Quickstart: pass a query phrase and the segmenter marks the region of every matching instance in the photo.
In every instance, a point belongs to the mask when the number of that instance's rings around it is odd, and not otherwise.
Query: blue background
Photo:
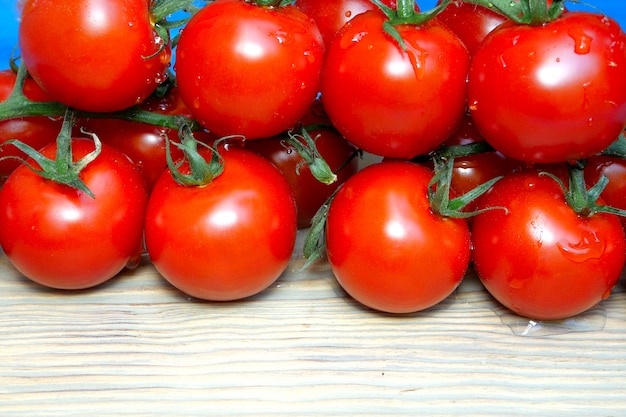
[[[0,0],[0,69],[8,68],[9,57],[17,44],[17,35],[18,15],[17,11],[16,0]],[[623,29],[626,29],[626,9],[624,0],[585,0],[619,22]],[[432,7],[436,4],[436,0],[418,0],[421,9],[426,10]],[[566,2],[566,7],[571,10],[577,9],[590,10],[594,10],[587,6],[574,4],[573,2]]]

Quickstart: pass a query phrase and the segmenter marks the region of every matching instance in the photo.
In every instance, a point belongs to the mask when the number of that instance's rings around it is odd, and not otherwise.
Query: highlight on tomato
[[[616,139],[624,127],[626,116],[626,79],[623,75],[626,67],[626,35],[614,20],[601,14],[579,11],[570,11],[552,16],[549,12],[555,10],[560,12],[561,2],[554,2],[554,7],[544,11],[543,20],[530,20],[531,24],[509,21],[490,32],[474,55],[468,78],[468,102],[472,117],[479,131],[493,147],[508,157],[535,163],[567,162],[589,157],[602,151]]]
[[[469,67],[469,53],[459,38],[448,28],[430,14],[416,13],[412,0],[397,1],[397,9],[374,10],[361,13],[346,23],[328,46],[321,81],[321,92],[325,108],[333,124],[348,141],[367,152],[384,157],[409,159],[430,152],[446,140],[463,117],[466,105],[466,80]]]
[[[73,290],[90,288],[108,281],[126,267],[132,268],[137,265],[142,252],[143,225],[148,193],[142,176],[127,156],[112,147],[101,145],[97,138],[71,138],[73,118],[66,116],[63,129],[55,142],[46,146],[38,152],[32,148],[28,151],[31,158],[14,170],[0,190],[0,245],[12,265],[28,279],[51,288]]]
[[[556,320],[568,318],[589,310],[608,297],[619,278],[624,266],[626,243],[619,218],[609,210],[605,212],[603,201],[598,198],[599,189],[591,188],[588,193],[581,170],[575,182],[570,182],[568,191],[553,177],[530,170],[505,177],[493,186],[481,200],[481,205],[505,207],[507,211],[491,210],[477,215],[472,222],[473,257],[475,270],[487,290],[503,305],[519,315],[538,320]],[[583,193],[581,197],[572,198],[574,192]]]
[[[438,213],[432,208],[428,190],[434,172],[421,165],[406,161],[384,161],[364,168],[345,182],[330,202],[325,232],[327,257],[334,275],[339,283],[349,295],[363,305],[379,311],[394,313],[413,313],[434,306],[449,296],[462,281],[470,262],[470,234],[466,219],[448,217]]]
[[[154,27],[159,18],[152,15],[150,8],[151,2],[144,0],[65,0],[62,7],[54,0],[26,0],[22,6],[18,35],[21,57],[31,76],[54,100],[76,109],[95,112],[107,112],[125,109],[139,103],[149,96],[166,77],[171,57],[171,51],[164,34]]]
[[[314,21],[293,5],[278,5],[279,1],[251,2],[240,0],[218,0],[205,5],[185,26],[176,49],[176,74],[181,96],[194,118],[208,130],[219,136],[242,135],[249,139],[267,138],[292,128],[300,119],[314,101],[319,91],[320,72],[324,58],[324,45],[321,34]]]
[[[229,301],[241,299],[260,293],[277,280],[287,267],[295,245],[297,229],[296,206],[290,186],[277,168],[261,156],[237,146],[200,153],[201,159],[189,137],[182,145],[194,147],[192,153],[186,148],[186,163],[182,166],[170,164],[170,168],[162,174],[151,193],[146,215],[145,228],[146,248],[151,261],[161,276],[185,294],[199,299],[213,301]]]

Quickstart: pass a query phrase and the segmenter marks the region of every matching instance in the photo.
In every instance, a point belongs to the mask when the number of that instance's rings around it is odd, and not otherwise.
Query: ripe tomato
[[[145,228],[146,246],[152,262],[160,274],[175,287],[192,297],[215,301],[237,300],[257,294],[275,281],[286,268],[294,248],[296,236],[296,207],[290,187],[282,175],[269,161],[247,150],[234,147],[222,153],[224,160],[224,172],[204,187],[178,185],[168,170],[163,174],[153,189],[148,206]]]
[[[470,236],[466,220],[441,217],[431,210],[427,196],[427,186],[433,175],[432,171],[423,166],[406,161],[387,161],[368,166],[347,180],[332,200],[328,212],[326,233],[328,259],[333,272],[341,286],[356,300],[373,309],[394,313],[409,313],[429,308],[449,296],[462,280],[470,261]]]
[[[77,109],[98,112],[121,110],[143,101],[166,77],[171,55],[168,46],[154,56],[165,41],[156,34],[149,8],[150,2],[146,0],[66,0],[61,8],[57,0],[27,0],[23,6],[18,35],[22,59],[29,72],[41,87],[57,101]]]
[[[500,25],[508,21],[509,19],[496,11],[480,5],[460,0],[452,0],[440,14],[436,17],[456,33],[466,46],[471,55],[475,53],[486,36],[493,30]],[[547,6],[551,7],[552,0],[547,0]],[[444,0],[438,0],[437,4],[441,4]],[[516,4],[521,0],[514,0]]]
[[[328,46],[336,34],[346,22],[359,14],[369,10],[378,10],[377,6],[373,4],[370,0],[296,0],[296,6],[298,7],[310,17],[314,19],[322,35],[325,44]],[[395,8],[396,4],[395,0],[383,0],[382,2],[390,7]]]
[[[24,165],[17,168],[9,177],[0,192],[0,244],[13,265],[28,278],[45,286],[61,289],[82,289],[95,286],[113,277],[126,266],[132,266],[137,262],[142,251],[143,222],[148,196],[142,177],[126,156],[114,148],[103,145],[100,155],[81,172],[80,176],[96,197],[92,198],[85,193],[43,178]],[[74,159],[79,159],[95,149],[93,141],[75,140],[72,146]],[[56,153],[56,142],[43,148],[40,153],[49,158],[54,158]]]
[[[319,77],[323,61],[324,49],[323,40],[315,22],[293,5],[282,7],[261,7],[242,0],[218,0],[205,6],[189,21],[181,35],[176,54],[176,72],[181,95],[195,119],[210,131],[220,136],[243,135],[248,139],[264,138],[273,136],[291,128],[302,116],[314,101],[319,89]]]
[[[622,158],[609,156],[596,155],[587,159],[587,164],[585,168],[585,179],[589,187],[592,186],[598,182],[601,175],[606,176],[609,180],[608,184],[601,194],[601,197],[607,205],[620,209],[626,210],[626,160]],[[626,217],[620,217],[622,223],[626,228]]]
[[[39,149],[50,143],[54,142],[61,129],[61,119],[43,117],[30,117],[0,121],[0,144],[12,139],[18,139],[34,148]],[[16,81],[16,74],[10,70],[0,71],[0,101],[6,100],[11,93]],[[28,99],[36,101],[52,101],[31,78],[26,78],[23,92]],[[21,163],[16,159],[5,159],[0,161],[0,178],[5,178]],[[0,147],[0,158],[12,156],[26,158],[25,154],[13,146]]]
[[[491,210],[474,217],[472,224],[473,258],[476,271],[487,289],[500,303],[520,315],[535,319],[546,320],[562,319],[576,315],[593,307],[608,296],[619,278],[624,264],[626,245],[620,221],[616,216],[598,213],[588,217],[579,216],[565,201],[563,192],[553,179],[539,175],[535,172],[524,172],[509,176],[496,183],[481,200],[484,205],[506,207],[508,214],[501,210]]]
[[[323,71],[321,91],[326,110],[334,125],[347,140],[365,151],[384,157],[409,159],[428,152],[444,142],[454,130],[465,112],[466,101],[466,78],[469,65],[469,54],[459,38],[440,22],[431,20],[421,25],[401,25],[396,27],[407,46],[407,51],[403,51],[398,45],[382,28],[387,17],[380,11],[368,11],[357,16],[347,22],[329,46]]]
[[[78,121],[82,128],[89,132],[96,133],[102,142],[115,147],[123,152],[137,165],[145,180],[150,191],[163,172],[167,169],[166,149],[166,136],[170,141],[179,142],[178,130],[119,119],[93,118]],[[163,97],[150,97],[140,105],[141,108],[161,114],[190,116],[178,94],[177,89],[173,89]],[[206,132],[197,132],[196,138],[206,143],[212,143],[215,138]],[[175,146],[171,146],[170,150],[173,160],[181,159],[184,154]]]
[[[509,21],[506,17],[490,9],[479,5],[457,0],[458,1],[451,1],[442,12],[437,15],[438,19],[449,27],[463,42],[472,56],[475,53],[481,43],[488,33],[504,22]],[[439,0],[437,4],[441,4],[443,0]]]
[[[581,159],[599,153],[615,140],[623,128],[626,117],[626,79],[623,75],[626,67],[626,36],[615,21],[605,16],[584,12],[567,12],[554,21],[538,26],[505,23],[489,34],[473,58],[469,78],[468,99],[472,117],[479,131],[493,147],[510,157],[530,162],[549,163]]]
[[[325,128],[321,128],[308,132],[315,141],[317,149],[329,166],[337,176],[337,181],[328,185],[321,182],[315,178],[299,153],[284,143],[282,138],[277,137],[261,140],[250,141],[246,143],[246,147],[268,159],[278,168],[288,181],[294,193],[298,215],[298,226],[302,228],[309,227],[313,217],[319,209],[342,183],[355,173],[358,168],[358,158],[353,157],[356,149],[338,134],[331,130]]]

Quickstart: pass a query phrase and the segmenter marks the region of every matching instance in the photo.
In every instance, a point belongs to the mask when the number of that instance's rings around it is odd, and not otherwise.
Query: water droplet
[[[470,111],[477,111],[478,109],[478,100],[474,100],[470,103],[469,103],[468,107]]]
[[[587,125],[588,127],[592,127],[593,125],[593,117],[589,117],[587,121]]]
[[[274,33],[274,35],[280,44],[286,44],[289,40],[289,33],[284,31],[278,31]]]
[[[195,97],[193,100],[193,104],[192,104],[195,109],[199,109],[200,107],[200,99],[199,97]]]
[[[424,78],[426,71],[426,61],[428,57],[428,52],[417,45],[412,44],[406,43],[408,57],[413,67],[416,76],[418,80],[422,80]]]
[[[316,58],[314,54],[310,51],[305,51],[304,54],[306,60],[310,63],[314,63],[316,60]]]
[[[340,47],[344,49],[348,48],[354,44],[360,42],[364,37],[368,35],[368,32],[359,32],[352,36],[353,37],[347,36],[342,36],[340,39]]]
[[[345,15],[345,17],[349,19],[352,15],[352,11],[348,10],[347,10],[344,15]]]
[[[599,259],[604,254],[605,248],[605,242],[600,239],[595,232],[589,231],[583,233],[578,242],[571,242],[567,240],[561,240],[555,244],[565,257],[573,262],[582,263],[592,259]]]
[[[591,45],[593,38],[585,33],[579,28],[575,28],[568,31],[568,35],[574,40],[575,46],[574,50],[576,54],[580,54],[581,55],[589,53],[591,49]]]
[[[133,21],[129,21],[128,24],[129,27],[133,27],[135,23]]]
[[[519,289],[523,288],[526,281],[525,279],[519,278],[514,277],[513,279],[509,280],[509,282],[508,283],[511,288],[515,289]]]
[[[518,35],[519,36],[514,36],[512,40],[512,44],[513,46],[517,45],[517,44],[519,40],[520,36]]]
[[[602,298],[604,300],[608,298],[611,294],[611,288],[608,289],[603,293]]]
[[[560,57],[557,57],[556,60],[557,64],[558,63],[561,61]]]
[[[504,55],[500,54],[502,55],[499,55],[498,60],[500,64],[503,68],[506,68],[507,66],[506,62],[504,58]]]

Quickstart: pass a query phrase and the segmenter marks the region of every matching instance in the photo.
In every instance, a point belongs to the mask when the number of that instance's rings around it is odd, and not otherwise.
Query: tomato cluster
[[[310,262],[325,255],[338,282],[355,300],[373,309],[393,313],[411,313],[432,307],[453,293],[472,264],[485,287],[498,301],[520,315],[545,320],[561,319],[584,312],[611,294],[626,261],[626,240],[619,215],[624,214],[625,162],[620,137],[626,125],[626,35],[614,20],[598,13],[566,11],[560,1],[498,0],[439,1],[436,8],[422,13],[414,1],[345,0],[245,1],[126,0],[66,1],[63,9],[50,0],[25,0],[19,27],[20,69],[0,72],[0,167],[6,180],[0,191],[0,244],[9,260],[24,276],[54,289],[90,288],[108,280],[146,253],[156,270],[177,289],[199,299],[223,301],[245,298],[263,291],[281,275],[292,257],[298,228],[310,228],[304,251]],[[374,162],[358,165],[358,154],[372,155]],[[179,20],[169,19],[177,9],[189,16]]]

